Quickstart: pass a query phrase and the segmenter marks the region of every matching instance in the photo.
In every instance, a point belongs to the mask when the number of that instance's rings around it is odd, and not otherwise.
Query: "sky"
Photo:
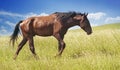
[[[0,0],[0,35],[6,35],[11,34],[12,30],[13,31],[16,24],[18,22],[21,20],[28,18],[28,17],[42,15],[42,16],[44,15],[48,15],[55,12],[65,12],[74,11],[84,13],[84,12],[89,14],[87,15],[89,16],[87,16],[89,20],[91,25],[94,26],[103,25],[105,24],[116,23],[120,22],[120,0]]]

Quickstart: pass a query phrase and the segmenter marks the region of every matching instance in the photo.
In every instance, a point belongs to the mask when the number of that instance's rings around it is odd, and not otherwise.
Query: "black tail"
[[[13,33],[11,36],[10,42],[12,42],[13,47],[14,45],[14,43],[18,36],[19,30],[20,32],[19,27],[20,23],[24,22],[23,21],[19,21],[16,25]]]

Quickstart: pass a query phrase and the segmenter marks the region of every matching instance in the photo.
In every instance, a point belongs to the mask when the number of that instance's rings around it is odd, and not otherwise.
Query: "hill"
[[[97,30],[102,29],[100,30],[107,29],[120,29],[120,23],[113,23],[111,24],[107,24],[99,26],[93,27],[93,29]]]
[[[92,28],[93,32],[97,30],[111,30],[120,29],[120,23],[114,23],[110,24],[106,24],[98,26],[93,26]],[[78,29],[74,29],[68,31],[73,32],[83,31],[81,28],[81,31],[78,27]]]
[[[20,37],[15,45],[14,50],[9,44],[9,37],[0,37],[0,56],[1,54],[0,61],[0,69],[3,70],[120,70],[120,23],[115,23],[117,24],[108,24],[100,26],[94,27],[93,28],[93,33],[90,35],[86,35],[86,33],[81,29],[73,30],[69,30],[67,34],[66,33],[65,38],[64,40],[66,44],[66,47],[63,53],[61,58],[55,58],[54,56],[57,52],[58,45],[56,39],[52,37],[42,37],[38,36],[34,37],[35,48],[38,56],[39,56],[39,59],[37,60],[34,58],[29,50],[28,44],[25,45],[19,55],[17,59],[18,60],[13,60],[13,58],[12,58],[17,48],[17,46],[21,40],[22,38]]]

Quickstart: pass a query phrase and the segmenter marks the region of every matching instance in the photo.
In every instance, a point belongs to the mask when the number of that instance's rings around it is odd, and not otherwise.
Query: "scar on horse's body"
[[[69,28],[76,25],[80,26],[88,35],[92,33],[92,29],[90,25],[89,21],[87,17],[88,14],[85,14],[73,12],[56,12],[48,16],[39,16],[31,17],[22,21],[18,22],[18,24],[16,24],[13,34],[12,33],[11,38],[10,40],[14,46],[14,43],[18,36],[19,30],[20,32],[19,28],[20,28],[23,36],[23,38],[19,45],[18,46],[17,50],[15,54],[14,59],[16,59],[16,57],[17,57],[19,53],[22,48],[26,43],[28,41],[30,49],[34,56],[36,56],[36,54],[34,46],[33,36],[37,35],[42,36],[54,36],[58,41],[58,54],[55,56],[60,56],[62,53],[65,47],[64,36]]]

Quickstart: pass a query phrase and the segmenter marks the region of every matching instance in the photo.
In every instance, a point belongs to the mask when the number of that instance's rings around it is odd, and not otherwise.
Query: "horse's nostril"
[[[87,32],[87,36],[88,35],[92,34],[92,32]]]

